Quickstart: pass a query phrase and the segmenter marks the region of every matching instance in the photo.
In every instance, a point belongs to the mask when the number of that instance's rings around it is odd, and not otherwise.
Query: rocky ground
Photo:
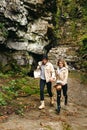
[[[8,117],[5,120],[1,121],[0,119],[0,130],[36,130],[87,130],[87,102],[86,104],[87,89],[86,85],[82,85],[79,80],[75,80],[74,78],[69,78],[69,85],[68,89],[69,101],[67,106],[64,106],[63,101],[63,97],[61,100],[61,106],[62,106],[60,115],[57,114],[55,110],[56,108],[56,93],[54,92],[55,103],[54,107],[50,106],[49,99],[48,95],[46,93],[45,98],[46,108],[42,110],[38,110],[39,102],[39,96],[37,96],[35,95],[23,98],[20,98],[21,103],[22,102],[26,102],[30,104],[32,104],[32,109],[29,109],[24,115],[20,116],[13,114]]]

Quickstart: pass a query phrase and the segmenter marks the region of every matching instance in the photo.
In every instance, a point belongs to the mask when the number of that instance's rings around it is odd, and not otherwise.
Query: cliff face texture
[[[55,0],[13,0],[1,0],[0,3],[0,63],[4,65],[8,64],[11,59],[15,59],[19,65],[25,65],[26,63],[33,62],[33,58],[32,55],[34,52],[34,55],[42,55],[42,54],[47,52],[49,50],[45,49],[49,47],[46,46],[50,46],[51,47],[53,43],[52,41],[54,37],[52,31],[53,24],[52,21],[53,17],[53,13],[55,13],[56,9],[56,4]],[[30,58],[29,53],[31,53],[31,57]],[[51,38],[50,36],[51,34]]]
[[[54,33],[56,37],[58,46],[54,48],[53,47],[51,51],[50,49],[49,56],[50,58],[53,63],[56,64],[56,60],[53,61],[53,57],[55,59],[59,59],[57,58],[61,57],[65,58],[68,63],[72,68],[74,67],[78,69],[82,69],[87,70],[87,1],[85,0],[56,0],[57,10],[54,17],[55,21]]]
[[[85,43],[87,43],[87,7],[86,9],[87,1],[85,0],[54,0],[0,0],[0,63],[2,67],[2,68],[7,66],[11,64],[12,66],[16,66],[12,63],[20,65],[30,65],[34,64],[39,60],[41,59],[41,55],[44,53],[48,53],[49,58],[52,62],[52,63],[56,64],[56,60],[60,57],[61,57],[65,58],[70,65],[72,64],[72,66],[76,64],[79,60],[77,53],[79,46],[83,46],[83,42],[85,38]],[[6,67],[10,69],[5,69],[7,70],[11,69],[9,68],[11,67]],[[87,58],[87,54],[85,57]]]

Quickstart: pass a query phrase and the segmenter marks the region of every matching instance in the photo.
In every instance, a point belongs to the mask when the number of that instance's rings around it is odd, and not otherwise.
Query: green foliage
[[[72,130],[71,126],[69,124],[65,123],[63,123],[63,130]]]
[[[75,37],[73,38],[77,37],[78,31],[77,33],[76,22],[74,21],[71,22],[71,27],[72,37]]]
[[[0,104],[1,106],[4,105],[12,104],[12,102],[15,98],[16,101],[17,97],[32,95],[35,94],[39,94],[39,84],[38,80],[34,79],[33,78],[22,75],[17,75],[17,76],[15,75],[11,77],[11,75],[4,74],[0,73],[1,78],[0,79],[5,81],[1,87],[0,86],[2,94],[0,96]]]
[[[0,78],[4,79],[2,78],[7,79],[10,75],[9,74],[5,74],[1,72],[0,73]]]
[[[21,70],[19,64],[18,66],[15,60],[11,60],[10,62],[9,60],[9,64],[5,64],[7,65],[1,67],[1,69],[0,69],[2,73],[7,74],[8,74],[12,75],[13,73],[13,75],[19,73]]]
[[[79,53],[78,54],[81,58],[81,60],[79,62],[80,65],[82,70],[87,72],[87,35],[84,35],[81,40],[80,45]]]
[[[33,89],[28,86],[27,86],[23,88],[22,87],[22,91],[27,94],[30,95],[34,94],[38,94],[39,92],[39,88],[33,88]]]
[[[57,10],[55,15],[54,16],[55,25],[54,30],[55,37],[59,39],[61,43],[62,42],[64,41],[65,42],[69,40],[71,45],[73,43],[75,43],[73,42],[77,43],[79,39],[80,35],[85,34],[87,31],[86,27],[87,29],[87,1],[85,0],[84,1],[84,2],[81,0],[77,1],[79,0],[57,0]],[[62,29],[63,27],[66,33],[63,35],[61,27]],[[67,38],[67,33],[69,33],[70,32],[69,38],[68,36]],[[66,23],[68,22],[69,24],[67,25]],[[81,26],[78,25],[81,24]],[[71,23],[73,24],[70,24]]]
[[[1,91],[0,93],[0,106],[4,106],[7,105],[4,95]]]
[[[73,1],[71,2],[70,3],[68,7],[68,11],[69,15],[70,16],[72,20],[76,18],[78,18],[78,10],[79,12],[78,5]]]
[[[58,28],[59,24],[58,26],[60,14],[60,10],[58,9],[56,14],[55,15],[55,28],[54,32],[55,30],[55,35],[56,35],[58,31]]]
[[[86,54],[87,54],[87,35],[84,35],[82,38],[81,43],[80,54],[83,54],[81,55]]]
[[[1,35],[6,38],[7,38],[8,34],[8,30],[6,28],[4,23],[0,23],[0,31],[1,31],[0,35]]]
[[[81,83],[86,84],[87,84],[87,74],[85,73],[84,72],[81,76]]]
[[[24,116],[24,106],[22,105],[18,105],[18,106],[15,111],[15,114],[22,116]]]
[[[81,72],[75,71],[71,71],[69,74],[70,77],[72,78],[79,79],[80,82],[84,84],[87,84],[87,73],[83,72],[79,71]]]

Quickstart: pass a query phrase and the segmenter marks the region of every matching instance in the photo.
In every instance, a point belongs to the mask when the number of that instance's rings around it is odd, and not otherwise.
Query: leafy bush
[[[0,106],[4,106],[7,105],[5,98],[3,93],[1,91],[0,96]]]
[[[82,44],[80,46],[79,53],[78,53],[81,58],[81,60],[79,62],[80,65],[82,70],[86,71],[87,73],[87,36],[85,36],[87,35],[83,36],[80,44]]]
[[[6,39],[8,35],[8,32],[6,28],[4,23],[0,23],[0,29],[2,33],[1,35],[5,37]]]
[[[81,55],[86,54],[87,54],[87,36],[83,39],[82,40],[82,45],[80,49],[80,54],[83,54]]]

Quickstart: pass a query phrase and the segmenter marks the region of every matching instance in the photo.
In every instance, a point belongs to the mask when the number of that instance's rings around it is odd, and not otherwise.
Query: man
[[[42,63],[37,67],[41,70],[40,79],[40,94],[41,106],[40,104],[39,109],[41,109],[45,108],[44,97],[44,88],[46,84],[47,86],[47,91],[50,97],[50,102],[52,106],[54,102],[53,98],[52,89],[52,82],[56,80],[55,71],[53,66],[48,60],[48,58],[45,54],[42,59]]]

